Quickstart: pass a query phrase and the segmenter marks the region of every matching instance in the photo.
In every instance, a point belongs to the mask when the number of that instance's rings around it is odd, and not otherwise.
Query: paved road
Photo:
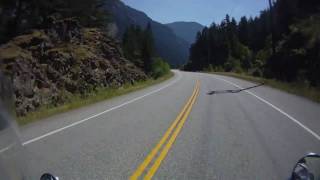
[[[148,177],[151,173],[155,179],[286,179],[290,173],[292,167],[296,160],[304,154],[311,151],[320,152],[320,105],[311,101],[267,87],[260,87],[239,93],[207,95],[210,90],[224,90],[252,86],[252,83],[237,79],[223,76],[175,71],[175,76],[170,80],[146,89],[73,111],[55,116],[27,126],[22,129],[22,136],[34,177],[39,177],[42,172],[51,172],[63,179],[127,179],[139,170],[139,166],[144,162],[161,139],[165,139],[164,143],[157,151],[146,168],[142,169],[141,177]],[[172,133],[167,131],[173,125]],[[154,173],[149,172],[156,165]],[[198,91],[197,84],[197,79],[200,83]],[[168,138],[163,138],[167,132]],[[174,126],[175,119],[178,124]]]

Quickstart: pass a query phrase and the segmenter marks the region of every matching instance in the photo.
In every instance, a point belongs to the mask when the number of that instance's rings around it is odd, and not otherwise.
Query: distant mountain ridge
[[[173,30],[174,33],[179,37],[183,39],[189,43],[190,44],[194,43],[196,38],[197,32],[202,31],[202,30],[204,27],[204,26],[196,22],[186,22],[180,21],[182,22],[175,22],[166,24],[166,26]]]
[[[105,6],[107,11],[112,14],[113,21],[115,22],[118,28],[118,36],[121,37],[125,31],[128,26],[133,25],[138,25],[144,28],[149,21],[151,23],[155,44],[156,49],[158,53],[158,55],[167,60],[170,65],[174,66],[178,66],[186,63],[189,55],[189,51],[190,43],[179,37],[168,27],[165,25],[154,21],[150,18],[144,13],[130,7],[126,5],[122,2],[118,0],[106,0],[106,4]]]

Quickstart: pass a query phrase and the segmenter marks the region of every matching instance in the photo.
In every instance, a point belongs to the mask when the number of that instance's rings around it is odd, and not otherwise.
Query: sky
[[[224,18],[227,13],[232,17],[235,17],[237,21],[241,18],[239,17],[246,15],[247,17],[251,16],[253,17],[259,15],[260,11],[268,7],[268,0],[122,0],[123,2],[131,7],[144,12],[152,19],[161,23],[169,23],[177,21],[192,21],[197,22],[203,25],[209,26],[213,22],[220,23]]]

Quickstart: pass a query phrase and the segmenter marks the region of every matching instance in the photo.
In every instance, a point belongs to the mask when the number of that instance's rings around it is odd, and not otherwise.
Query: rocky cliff
[[[95,28],[82,28],[74,18],[58,20],[53,17],[47,29],[33,30],[23,35],[16,37],[6,44],[0,46],[0,67],[5,73],[10,75],[13,81],[15,101],[18,116],[22,116],[29,112],[34,111],[42,106],[57,106],[67,101],[70,94],[78,94],[85,95],[100,87],[119,87],[126,83],[133,83],[139,80],[143,80],[147,78],[143,72],[123,57],[119,44],[100,30]]]

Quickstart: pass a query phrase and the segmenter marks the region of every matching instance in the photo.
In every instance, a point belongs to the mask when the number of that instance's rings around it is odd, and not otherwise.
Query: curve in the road
[[[47,137],[55,134],[65,130],[83,123],[87,121],[102,115],[111,111],[115,110],[132,103],[142,99],[146,97],[156,93],[171,86],[180,80],[182,76],[181,75],[178,71],[177,73],[176,73],[178,77],[174,80],[166,85],[160,88],[150,92],[143,95],[130,100],[123,103],[119,105],[113,107],[101,112],[86,118],[79,121],[77,121],[68,125],[49,132],[35,138],[29,140],[22,143],[23,146],[25,146],[31,143],[38,141]]]

